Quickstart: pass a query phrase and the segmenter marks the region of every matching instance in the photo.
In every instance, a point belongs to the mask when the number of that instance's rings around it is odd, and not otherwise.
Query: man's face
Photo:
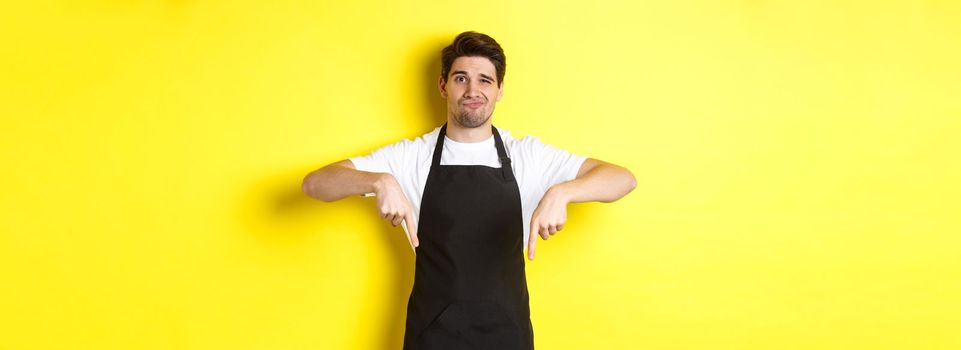
[[[494,110],[495,103],[501,99],[503,91],[497,80],[496,70],[492,62],[484,57],[458,57],[452,64],[446,82],[441,78],[439,83],[442,96],[447,100],[448,114],[460,125],[467,128],[475,128],[484,125],[490,118]]]

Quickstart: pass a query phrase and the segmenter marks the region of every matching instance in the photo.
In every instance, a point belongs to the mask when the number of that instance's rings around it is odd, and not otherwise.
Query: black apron
[[[414,283],[408,303],[404,350],[466,349],[533,350],[533,328],[530,320],[529,297],[526,281],[523,239],[523,218],[519,190],[501,138],[496,128],[492,129],[501,168],[478,165],[440,165],[447,123],[439,132],[422,200],[418,229],[419,245],[416,249],[416,263]]]

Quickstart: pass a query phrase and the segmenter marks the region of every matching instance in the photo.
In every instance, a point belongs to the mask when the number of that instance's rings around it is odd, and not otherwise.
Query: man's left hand
[[[555,186],[547,191],[532,214],[528,243],[528,257],[530,261],[534,259],[537,235],[546,240],[552,235],[561,230],[566,222],[566,209],[570,200],[561,187]]]

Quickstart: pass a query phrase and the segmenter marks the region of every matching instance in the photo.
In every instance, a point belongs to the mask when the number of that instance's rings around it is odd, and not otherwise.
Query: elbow
[[[320,200],[326,202],[332,201],[321,193],[317,193],[314,183],[317,181],[315,172],[312,172],[304,177],[301,189],[303,193],[309,197]]]
[[[597,200],[603,203],[612,203],[622,198],[635,189],[637,184],[636,180],[632,173],[625,168],[621,168],[624,176],[617,178],[612,178],[611,186],[612,190],[610,194],[611,197]]]
[[[637,184],[636,178],[634,176],[630,171],[625,168],[624,170],[625,174],[624,184],[623,191],[617,198],[618,199],[622,198],[632,191],[636,188]]]
[[[301,189],[304,194],[310,197],[314,198],[316,197],[312,194],[311,177],[312,174],[307,174],[302,181],[302,184]]]

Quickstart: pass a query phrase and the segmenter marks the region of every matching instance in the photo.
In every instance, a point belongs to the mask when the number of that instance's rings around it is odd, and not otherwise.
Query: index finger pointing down
[[[405,215],[404,222],[408,230],[408,237],[413,247],[419,247],[419,242],[417,234],[417,229],[415,220],[413,218],[411,212]]]

